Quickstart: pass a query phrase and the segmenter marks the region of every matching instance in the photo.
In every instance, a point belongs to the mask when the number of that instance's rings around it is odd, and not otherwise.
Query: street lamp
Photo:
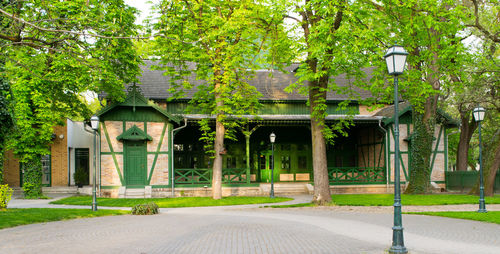
[[[482,107],[475,107],[473,111],[473,115],[475,120],[478,124],[479,140],[479,153],[480,175],[480,191],[479,208],[478,212],[482,213],[486,213],[487,211],[485,207],[484,192],[484,182],[483,175],[482,154],[482,148],[481,127],[481,123],[484,119],[484,117],[486,110]]]
[[[97,211],[97,207],[96,190],[97,172],[96,167],[97,169],[96,156],[97,151],[96,149],[97,137],[97,133],[99,126],[99,117],[95,115],[94,115],[90,118],[91,126],[91,127],[94,131],[94,168],[93,179],[93,189],[92,194],[93,192],[92,205],[92,211]]]
[[[272,132],[269,137],[270,137],[270,141],[272,146],[271,167],[271,185],[270,198],[274,198],[274,144],[276,137],[276,135]]]
[[[398,75],[403,73],[408,53],[402,46],[395,45],[388,49],[385,57],[389,75],[394,76],[394,138],[395,142],[394,169],[395,173],[394,174],[395,179],[394,182],[394,219],[393,234],[392,245],[388,253],[409,253],[404,245],[401,209],[400,171],[399,156],[399,120],[398,113],[399,115],[398,105],[399,101],[398,90]]]

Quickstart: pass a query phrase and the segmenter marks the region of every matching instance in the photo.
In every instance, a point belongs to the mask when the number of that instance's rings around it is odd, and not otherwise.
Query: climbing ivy
[[[426,122],[422,113],[414,110],[413,117],[414,130],[411,139],[411,144],[410,153],[411,155],[409,169],[410,167],[410,181],[411,183],[405,191],[408,194],[418,194],[427,193],[430,189],[430,178],[432,169],[430,167],[430,162],[432,151],[429,147],[432,147],[433,137],[434,139],[435,119],[432,119]]]

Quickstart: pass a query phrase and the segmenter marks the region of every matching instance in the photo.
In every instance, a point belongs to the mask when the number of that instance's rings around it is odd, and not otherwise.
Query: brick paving
[[[390,246],[392,234],[392,211],[390,207],[369,209],[342,207],[273,209],[269,208],[255,208],[259,205],[247,205],[245,206],[193,208],[161,209],[161,214],[150,216],[134,216],[130,215],[81,219],[28,225],[0,230],[0,253],[242,253],[385,253]],[[411,253],[500,253],[500,225],[480,222],[428,216],[410,215],[403,215],[405,243]],[[17,207],[27,206],[27,201],[13,201]],[[307,199],[310,197],[301,197],[298,201]]]

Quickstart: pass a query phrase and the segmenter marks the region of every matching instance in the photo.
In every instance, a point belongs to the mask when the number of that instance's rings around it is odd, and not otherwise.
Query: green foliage
[[[3,184],[5,185],[0,185],[0,211],[4,210],[6,209],[8,204],[11,199],[11,198],[13,191],[7,184]]]
[[[500,211],[489,211],[486,213],[479,213],[475,211],[471,212],[405,212],[405,214],[425,215],[445,217],[451,218],[471,220],[478,221],[500,224]]]
[[[435,125],[434,118],[425,121],[423,114],[414,110],[413,115],[413,132],[411,138],[411,145],[410,150],[411,156],[409,164],[410,172],[410,183],[404,193],[411,194],[422,194],[430,191],[431,187],[429,179],[430,179],[432,169],[430,168],[431,164],[432,145],[434,137],[434,133]]]
[[[10,80],[10,101],[14,102],[12,107],[16,130],[9,142],[9,146],[23,163],[48,153],[47,149],[53,126],[63,123],[64,117],[80,116],[87,118],[91,113],[78,97],[81,93],[88,91],[100,92],[105,91],[114,101],[124,98],[123,84],[134,81],[139,71],[137,65],[140,61],[135,53],[132,42],[128,39],[115,38],[135,35],[134,15],[136,10],[125,5],[122,0],[93,1],[81,0],[66,2],[52,0],[32,2],[17,1],[2,8],[7,14],[0,15],[0,24],[3,28],[0,33],[1,59],[6,59],[5,68],[0,75]],[[15,14],[15,18],[8,15]]]
[[[23,185],[24,197],[30,199],[34,198],[38,198],[42,196],[42,165],[40,159],[34,159],[29,161],[22,164],[23,172],[24,170],[23,179]]]
[[[77,169],[74,174],[74,179],[75,183],[77,186],[81,186],[88,182],[89,176],[88,172],[87,172],[83,169],[79,168],[81,169]]]
[[[47,222],[73,219],[97,217],[115,215],[121,215],[130,214],[129,211],[103,209],[96,211],[92,211],[89,209],[77,209],[55,208],[37,208],[15,209],[12,208],[4,211],[0,211],[0,229],[22,225]]]
[[[152,215],[157,214],[159,213],[159,209],[158,205],[154,202],[150,202],[146,204],[139,204],[132,207],[131,214],[134,215]]]
[[[261,95],[253,86],[248,85],[247,81],[253,78],[253,69],[258,68],[266,55],[260,54],[270,48],[269,39],[272,25],[279,26],[272,22],[279,22],[280,18],[273,18],[268,7],[259,2],[247,1],[226,2],[210,1],[164,1],[157,6],[158,10],[162,15],[154,28],[167,38],[160,37],[155,42],[155,55],[161,56],[161,64],[158,68],[165,69],[167,75],[171,76],[171,87],[169,91],[173,95],[171,99],[184,98],[184,94],[193,89],[197,90],[190,102],[187,112],[195,110],[199,113],[217,116],[216,121],[221,122],[227,130],[224,138],[234,138],[233,132],[240,126],[238,115],[255,114],[259,106],[258,99]],[[214,132],[208,121],[201,121],[200,125],[203,133],[202,141],[206,143],[209,151],[213,152]],[[193,75],[204,82],[195,81],[189,78]]]
[[[297,91],[302,94],[310,96],[308,102],[311,106],[311,118],[316,120],[321,128],[326,141],[332,143],[335,137],[348,135],[344,130],[353,125],[352,117],[356,112],[349,112],[348,116],[331,126],[325,124],[324,120],[327,115],[326,108],[326,93],[332,93],[345,96],[346,100],[342,101],[339,106],[343,111],[347,108],[351,100],[361,101],[358,90],[352,88],[356,86],[366,86],[366,81],[362,68],[367,66],[369,58],[366,54],[366,50],[370,50],[376,46],[378,36],[374,31],[370,19],[374,11],[369,8],[364,4],[357,1],[352,2],[342,1],[295,1],[283,3],[293,12],[295,16],[301,17],[300,23],[293,27],[291,32],[304,35],[299,37],[294,37],[294,44],[304,45],[298,48],[295,54],[307,57],[297,71],[298,82],[286,88],[288,92]],[[339,86],[336,80],[329,77],[345,74],[352,82],[352,86]]]
[[[132,207],[139,204],[143,204],[151,202],[155,202],[161,208],[190,207],[220,206],[252,204],[273,203],[277,203],[292,200],[291,198],[275,197],[274,199],[267,197],[248,197],[232,196],[230,197],[224,197],[221,199],[217,200],[207,197],[189,197],[167,198],[134,199],[118,198],[98,198],[98,205],[114,207]],[[75,196],[54,201],[50,203],[52,204],[81,205],[92,205],[92,196]]]
[[[75,117],[88,118],[91,114],[90,109],[78,98],[83,92],[92,91],[97,93],[106,92],[112,101],[122,100],[124,96],[124,84],[136,81],[140,62],[129,36],[136,36],[136,27],[134,23],[136,10],[125,5],[123,0],[86,0],[64,1],[51,0],[45,1],[23,1],[16,0],[1,3],[0,24],[0,59],[5,59],[5,67],[0,72],[0,78],[10,80],[10,92],[7,98],[12,104],[10,107],[15,128],[8,140],[8,148],[12,150],[22,163],[32,163],[47,153],[54,125],[64,125],[66,117]],[[28,167],[25,174],[25,194],[30,197],[40,195],[40,180],[36,180],[41,174],[41,167]]]

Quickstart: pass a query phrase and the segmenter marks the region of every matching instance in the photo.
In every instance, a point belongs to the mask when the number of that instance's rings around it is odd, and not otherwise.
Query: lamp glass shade
[[[92,129],[97,131],[99,127],[99,117],[95,115],[94,115],[90,118],[91,126]]]
[[[482,107],[476,107],[475,109],[474,107],[473,114],[474,118],[476,122],[479,122],[484,120],[484,118],[486,110]]]
[[[269,137],[270,137],[270,142],[273,143],[275,142],[276,136],[274,133],[271,133]]]
[[[386,64],[388,69],[388,73],[391,75],[399,75],[403,73],[406,62],[406,60],[408,53],[403,47],[398,45],[395,45],[388,49],[388,50],[385,56]]]

